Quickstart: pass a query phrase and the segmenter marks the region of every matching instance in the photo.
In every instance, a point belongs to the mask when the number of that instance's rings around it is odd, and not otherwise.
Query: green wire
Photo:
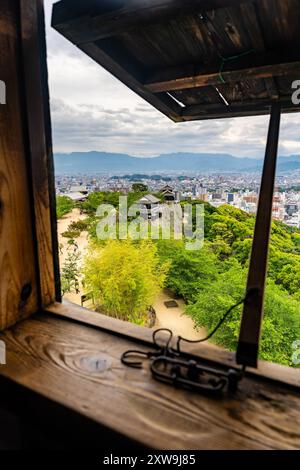
[[[227,58],[220,56],[221,60],[221,63],[219,71],[219,77],[222,83],[226,83],[226,82],[222,74],[226,62],[233,60],[235,60],[241,57],[248,55],[253,52],[255,52],[255,49],[251,49],[249,50],[244,52]]]

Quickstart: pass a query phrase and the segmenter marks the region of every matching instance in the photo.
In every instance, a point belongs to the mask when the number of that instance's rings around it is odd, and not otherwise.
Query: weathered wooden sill
[[[127,368],[120,363],[121,353],[136,345],[135,337],[145,344],[151,340],[151,332],[125,323],[116,321],[74,306],[57,304],[49,308],[53,313],[39,313],[2,333],[0,338],[5,341],[7,348],[7,365],[0,367],[1,385],[6,381],[20,389],[20,396],[16,393],[13,400],[24,399],[24,390],[34,393],[33,407],[39,398],[48,400],[55,406],[65,409],[104,429],[149,448],[166,449],[300,449],[300,400],[296,390],[289,386],[272,381],[276,369],[284,374],[287,382],[299,383],[298,372],[272,365],[264,365],[256,375],[251,373],[244,379],[237,394],[233,396],[212,397],[173,388],[153,380],[148,369],[138,370]],[[205,359],[220,363],[223,355],[223,364],[232,362],[231,355],[213,347],[202,346],[197,352]],[[77,426],[76,431],[77,436],[84,432],[84,427]],[[268,377],[263,378],[263,369]],[[82,325],[83,312],[86,317]]]
[[[82,324],[86,324],[128,339],[147,345],[151,346],[152,342],[152,331],[147,328],[140,327],[131,323],[111,318],[102,314],[97,313],[66,301],[62,303],[55,303],[47,308],[47,312],[52,313],[59,317],[67,318]],[[247,373],[250,377],[260,377],[263,379],[298,388],[300,389],[300,369],[295,369],[264,361],[259,361],[258,369],[254,369],[248,368]],[[193,354],[210,363],[215,364],[222,365],[226,367],[236,366],[235,354],[207,342],[202,344],[183,344],[182,349],[188,353]]]

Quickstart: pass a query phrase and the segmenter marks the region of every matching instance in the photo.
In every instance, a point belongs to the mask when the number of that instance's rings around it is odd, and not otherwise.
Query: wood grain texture
[[[242,3],[254,1],[252,0],[126,0],[126,2],[115,2],[110,4],[106,2],[100,2],[93,0],[76,1],[72,0],[64,0],[53,5],[53,24],[58,28],[71,28],[77,43],[86,43],[117,35],[133,28],[138,24],[140,26],[155,22],[162,22],[175,17],[187,15],[189,13],[197,15],[202,11],[206,11],[220,9],[227,7],[237,6]],[[80,15],[84,15],[84,21],[78,22],[76,17]]]
[[[0,274],[0,330],[27,316],[36,311],[38,307],[37,298],[34,246],[32,234],[33,229],[30,202],[31,198],[28,180],[28,158],[24,133],[23,121],[25,113],[21,90],[22,86],[22,78],[18,37],[18,1],[4,0],[0,2],[0,67],[1,79],[5,81],[7,86],[7,105],[0,105]]]
[[[136,344],[126,339],[122,339],[86,326],[78,325],[66,320],[60,320],[44,314],[39,314],[6,331],[0,336],[7,344],[7,365],[0,368],[1,375],[83,415],[89,419],[150,447],[160,449],[300,449],[300,403],[299,396],[284,388],[254,380],[244,379],[239,391],[235,396],[210,397],[169,387],[152,380],[147,366],[142,370],[129,369],[120,363],[120,354]]]
[[[99,329],[132,341],[136,341],[142,344],[149,346],[152,342],[152,338],[153,330],[135,325],[131,323],[112,318],[106,315],[94,312],[64,300],[64,303],[56,303],[47,307],[47,312],[63,318],[75,321],[81,324],[93,326]],[[255,378],[272,381],[287,386],[291,386],[300,389],[300,369],[293,368],[265,361],[259,360],[257,369],[247,368],[247,374],[251,378]],[[229,367],[234,367],[236,363],[235,354],[211,343],[206,342],[199,344],[191,344],[187,343],[182,346],[182,350],[199,357],[211,365],[221,365]]]
[[[59,278],[57,245],[54,177],[49,102],[44,21],[43,4],[42,0],[20,0],[21,12],[21,24],[22,48],[24,71],[24,85],[26,100],[28,134],[34,202],[36,235],[38,256],[41,305],[46,306],[56,300],[56,277]]]
[[[146,89],[154,93],[168,91],[188,89],[192,89],[198,87],[204,87],[209,85],[218,86],[224,82],[229,83],[237,83],[243,81],[247,76],[247,79],[270,79],[274,76],[288,75],[292,73],[300,73],[300,62],[284,63],[250,67],[238,69],[236,64],[235,71],[223,71],[221,76],[218,67],[207,67],[207,70],[203,66],[201,71],[197,72],[194,67],[190,66],[185,69],[182,67],[175,70],[164,70],[156,73],[150,77],[145,85]]]

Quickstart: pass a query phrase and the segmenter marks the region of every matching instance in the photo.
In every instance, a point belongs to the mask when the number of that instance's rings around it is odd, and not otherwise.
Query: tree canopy
[[[86,288],[93,293],[94,298],[104,312],[114,317],[142,324],[144,320],[147,309],[152,303],[155,297],[163,286],[167,270],[167,263],[160,264],[155,245],[151,242],[144,241],[138,244],[128,241],[110,240],[105,246],[93,245],[85,259],[83,270]]]
[[[90,194],[85,202],[79,204],[81,209],[89,215],[84,222],[91,235],[90,250],[85,259],[83,272],[87,291],[92,292],[100,310],[109,315],[144,325],[147,310],[162,287],[167,287],[177,295],[183,297],[187,304],[186,312],[194,321],[196,327],[204,327],[209,331],[215,326],[228,308],[244,297],[245,293],[247,272],[253,237],[255,217],[231,206],[226,205],[216,208],[205,202],[205,243],[202,249],[194,251],[186,251],[185,240],[158,240],[138,241],[118,240],[98,241],[96,235],[96,226],[99,219],[94,214],[101,203],[113,205],[117,211],[120,193],[100,192]],[[300,338],[300,232],[281,223],[273,220],[272,225],[269,257],[268,276],[260,353],[260,358],[284,364],[291,365],[292,342]],[[216,343],[231,350],[235,350],[239,332],[242,307],[233,310],[231,317],[225,322],[212,339]],[[140,198],[144,193],[141,186],[134,186],[135,191],[128,194],[128,207]],[[70,203],[67,199],[61,198],[58,205],[58,212],[62,215]],[[194,223],[195,227],[196,205],[203,201],[192,201]],[[72,225],[72,229],[82,228]]]
[[[247,272],[253,237],[255,217],[230,206],[222,206],[216,209],[205,203],[205,244],[201,250],[190,252],[185,250],[183,241],[161,240],[157,242],[159,255],[162,261],[169,260],[171,264],[165,282],[166,286],[185,299],[188,304],[186,312],[195,321],[195,327],[204,327],[211,331],[228,308],[244,297],[245,293]],[[260,358],[291,366],[292,342],[300,338],[300,266],[299,245],[300,233],[277,221],[273,221],[270,245],[269,265],[260,353]],[[230,350],[236,349],[240,325],[242,307],[238,307],[211,340]]]

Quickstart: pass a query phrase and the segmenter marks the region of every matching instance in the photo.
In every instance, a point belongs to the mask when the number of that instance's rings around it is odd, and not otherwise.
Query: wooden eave
[[[297,13],[300,7],[300,0],[129,0],[123,1],[63,0],[54,4],[52,24],[55,29],[139,95],[175,122],[208,119],[269,114],[271,102],[279,101],[283,113],[299,111],[300,105],[294,105],[291,100],[292,82],[300,78],[300,17]]]

